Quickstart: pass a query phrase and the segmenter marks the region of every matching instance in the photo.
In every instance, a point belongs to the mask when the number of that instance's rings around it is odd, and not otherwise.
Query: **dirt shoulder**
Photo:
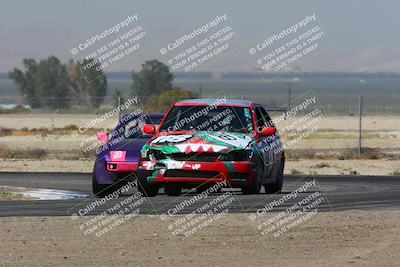
[[[57,172],[69,172],[90,173],[92,172],[95,160],[69,160],[47,159],[40,160],[28,159],[2,159],[0,162],[0,172]]]
[[[171,238],[167,230],[167,225],[156,216],[143,216],[132,218],[99,241],[84,240],[71,218],[0,218],[0,235],[2,239],[0,246],[1,265],[16,265],[51,266],[58,265],[69,266],[96,265],[103,266],[107,265],[164,266],[293,266],[397,266],[400,259],[400,213],[374,212],[345,212],[319,213],[307,223],[298,225],[280,237],[262,237],[251,223],[246,214],[235,214],[229,215],[197,233],[188,241],[183,236]]]
[[[286,160],[285,174],[302,174],[325,175],[400,175],[400,160],[389,160],[385,159],[369,160],[336,160],[303,159],[296,161]],[[0,172],[70,172],[91,173],[94,165],[94,160],[62,160],[50,159],[46,160],[16,159],[2,159],[0,162]]]
[[[17,200],[28,200],[33,199],[25,195],[22,193],[28,190],[26,188],[18,187],[4,186],[0,186],[0,201]]]
[[[370,175],[374,176],[387,175],[400,175],[400,160],[389,160],[385,159],[373,160],[316,160],[303,159],[296,161],[286,161],[285,172],[287,174],[301,174],[324,175]]]

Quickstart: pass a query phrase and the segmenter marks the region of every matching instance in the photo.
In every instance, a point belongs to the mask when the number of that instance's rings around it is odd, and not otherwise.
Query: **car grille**
[[[216,178],[216,179],[220,178],[218,172],[210,171],[203,171],[189,170],[191,171],[185,170],[166,170],[164,174],[164,177],[182,177],[201,178]]]
[[[213,162],[217,160],[220,155],[221,154],[215,153],[172,153],[171,156],[172,159],[179,161],[189,161],[208,162]]]

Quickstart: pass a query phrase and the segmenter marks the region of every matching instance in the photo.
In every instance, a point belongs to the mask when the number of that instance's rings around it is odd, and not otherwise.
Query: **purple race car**
[[[99,147],[92,177],[92,186],[93,194],[99,197],[103,197],[125,185],[128,182],[134,180],[133,174],[137,172],[141,149],[151,136],[144,134],[142,130],[145,124],[159,124],[164,116],[163,114],[151,114],[147,115],[130,113],[121,117],[116,127],[110,135],[103,132],[98,133],[97,139],[103,142],[103,145]]]

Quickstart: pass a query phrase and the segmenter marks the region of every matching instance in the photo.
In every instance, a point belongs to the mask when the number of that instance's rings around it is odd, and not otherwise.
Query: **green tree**
[[[16,68],[9,72],[9,78],[13,80],[18,86],[21,94],[24,98],[26,102],[34,108],[40,107],[40,102],[36,98],[35,86],[36,84],[36,78],[37,64],[34,59],[24,59],[23,64],[25,69],[25,73]]]
[[[66,108],[69,106],[69,102],[68,77],[67,66],[61,63],[59,59],[53,56],[51,56],[46,59],[40,61],[37,65],[35,92],[36,96],[41,99],[41,105],[52,108]]]
[[[172,83],[174,76],[170,71],[168,66],[156,60],[151,60],[144,63],[140,72],[133,72],[132,76],[133,80],[132,90],[141,98],[143,103],[146,103],[151,95],[158,95],[161,93],[172,89]]]
[[[46,59],[42,60],[38,63],[33,59],[24,59],[23,64],[26,72],[24,72],[16,68],[9,72],[9,76],[19,87],[21,93],[30,105],[35,108],[41,107],[64,108],[68,106],[68,94],[69,96],[67,85],[67,69],[65,65],[60,62],[58,58],[51,56]]]
[[[188,90],[186,90],[180,87],[175,88],[165,92],[158,96],[154,95],[150,97],[148,103],[147,108],[147,112],[166,112],[170,106],[174,104],[175,102],[186,99],[190,99],[199,98],[200,94],[199,93]]]
[[[77,63],[71,60],[69,63],[69,87],[72,95],[78,98],[77,104],[92,107],[98,108],[103,101],[107,93],[107,79],[102,70],[101,69],[97,70],[100,64],[93,59],[84,59]]]

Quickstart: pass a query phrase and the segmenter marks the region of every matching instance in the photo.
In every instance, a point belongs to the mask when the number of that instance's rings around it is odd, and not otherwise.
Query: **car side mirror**
[[[150,124],[146,124],[143,129],[144,133],[150,135],[155,133],[155,125]]]
[[[261,136],[270,136],[275,134],[276,132],[276,128],[274,127],[266,127],[268,128],[263,128],[261,132]]]
[[[108,134],[105,132],[98,132],[97,135],[97,140],[102,142],[103,144],[107,144],[108,142]]]

